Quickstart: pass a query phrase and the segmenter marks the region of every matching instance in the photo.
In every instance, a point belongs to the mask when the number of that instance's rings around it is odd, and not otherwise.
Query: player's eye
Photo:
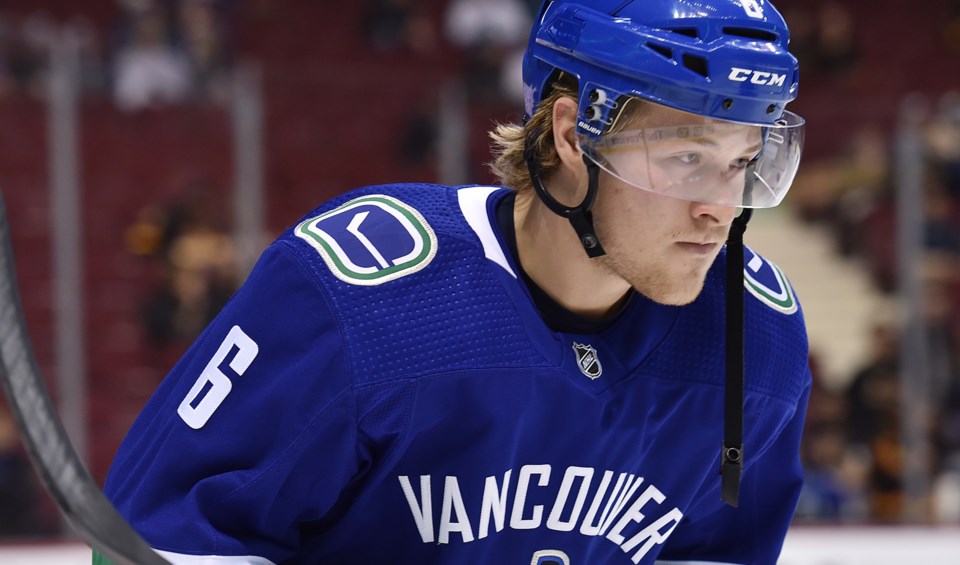
[[[699,153],[686,153],[674,156],[673,159],[685,165],[694,165],[699,164],[701,159]]]
[[[745,169],[756,156],[751,156],[747,157],[742,157],[731,162],[731,168],[739,170],[741,169]]]

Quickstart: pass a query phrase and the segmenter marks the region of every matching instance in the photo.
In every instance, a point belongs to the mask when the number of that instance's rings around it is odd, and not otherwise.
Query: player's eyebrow
[[[676,141],[686,141],[698,144],[698,145],[707,146],[713,148],[719,147],[719,143],[711,139],[704,137],[694,137],[696,138],[679,139]]]
[[[720,146],[720,143],[712,139],[705,137],[697,137],[695,138],[690,138],[674,141],[682,141],[695,143],[702,146],[706,146],[712,148],[716,148]],[[759,142],[744,150],[744,153],[755,153],[760,151],[763,146],[763,142]]]

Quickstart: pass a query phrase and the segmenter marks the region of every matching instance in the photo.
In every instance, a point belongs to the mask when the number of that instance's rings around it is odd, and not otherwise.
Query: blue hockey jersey
[[[571,334],[551,330],[541,319],[494,218],[495,205],[510,192],[499,188],[396,185],[365,188],[345,195],[313,211],[266,250],[248,280],[165,379],[125,439],[108,477],[106,493],[147,541],[173,563],[300,564],[460,563],[554,565],[637,563],[775,563],[801,487],[799,443],[810,380],[803,318],[789,283],[775,266],[746,249],[745,458],[739,509],[721,503],[719,470],[723,428],[725,254],[719,256],[697,301],[682,307],[661,306],[637,294],[613,324],[597,333]]]

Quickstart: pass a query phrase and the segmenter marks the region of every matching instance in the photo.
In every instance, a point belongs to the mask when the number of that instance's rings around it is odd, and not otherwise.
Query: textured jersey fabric
[[[721,503],[719,470],[723,428],[724,334],[724,253],[710,270],[701,296],[687,307],[660,306],[637,294],[616,321],[599,333],[575,334],[551,331],[541,319],[495,224],[495,206],[509,192],[491,187],[389,185],[351,192],[313,211],[266,250],[245,284],[163,381],[122,444],[107,480],[106,493],[147,541],[174,563],[470,563],[556,565],[674,562],[775,563],[801,487],[799,441],[810,381],[804,325],[788,284],[776,268],[748,250],[745,319],[745,464],[739,508]]]

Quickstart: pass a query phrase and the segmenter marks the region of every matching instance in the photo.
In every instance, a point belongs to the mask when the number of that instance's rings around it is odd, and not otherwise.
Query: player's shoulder
[[[461,367],[477,367],[511,360],[536,358],[503,283],[506,272],[487,256],[484,237],[493,237],[494,205],[507,189],[481,186],[452,187],[426,184],[401,184],[369,187],[345,194],[303,216],[277,243],[293,255],[329,305],[359,373],[357,379],[404,377]]]
[[[770,371],[756,377],[757,385],[780,397],[795,398],[808,386],[809,343],[801,304],[787,275],[777,264],[748,247],[744,248],[743,286],[746,292],[745,309],[745,334],[747,362],[759,367],[769,367]]]
[[[755,370],[748,385],[785,399],[796,399],[808,385],[809,344],[802,309],[796,293],[786,273],[775,263],[749,247],[744,247],[743,285],[745,290],[744,314],[745,320],[745,359],[748,370],[752,366]]]

